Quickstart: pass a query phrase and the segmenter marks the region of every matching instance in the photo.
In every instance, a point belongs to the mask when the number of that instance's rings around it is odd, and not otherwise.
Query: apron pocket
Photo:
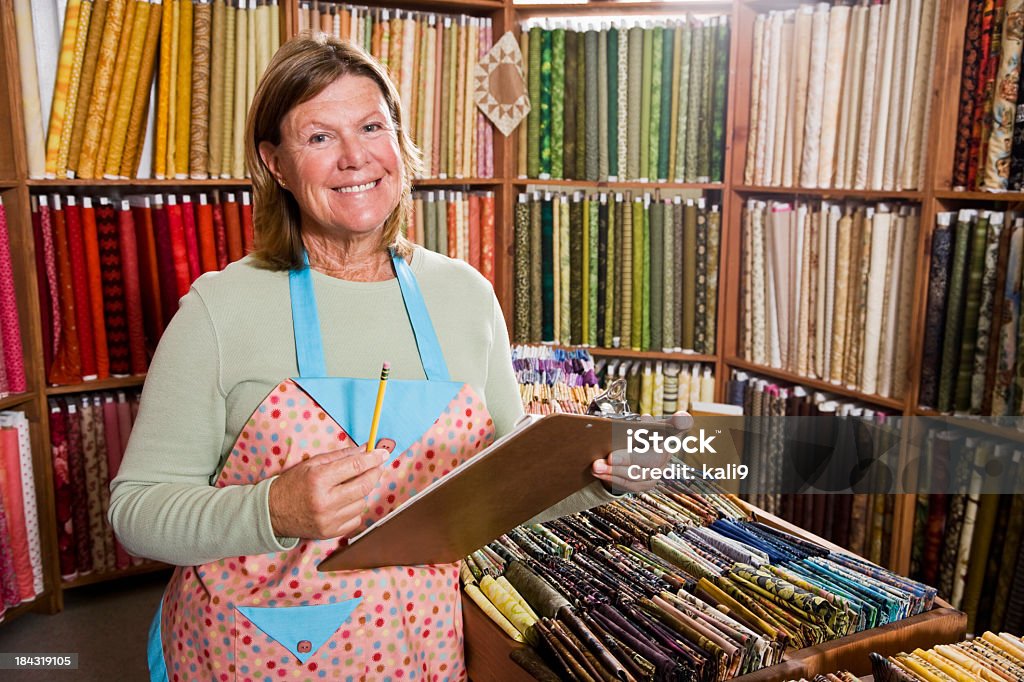
[[[363,598],[356,598],[337,603],[309,606],[273,607],[235,606],[236,610],[257,628],[291,653],[303,665],[349,618]],[[241,640],[236,640],[236,649],[239,645]]]

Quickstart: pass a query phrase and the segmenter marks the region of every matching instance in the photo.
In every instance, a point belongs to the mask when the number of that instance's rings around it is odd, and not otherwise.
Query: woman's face
[[[300,208],[303,230],[344,238],[369,234],[379,230],[400,201],[402,182],[402,165],[398,140],[383,93],[374,81],[365,76],[347,75],[338,79],[315,97],[296,106],[287,113],[281,124],[281,143],[276,146],[266,141],[260,144],[260,154],[278,182],[294,196]]]

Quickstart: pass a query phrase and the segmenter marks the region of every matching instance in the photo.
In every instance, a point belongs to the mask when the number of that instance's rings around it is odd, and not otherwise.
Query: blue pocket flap
[[[362,599],[356,598],[337,603],[311,606],[273,607],[235,606],[236,610],[247,618],[263,632],[291,652],[300,663],[305,663],[334,633],[341,625],[347,621]],[[299,651],[299,643],[308,643],[308,651]]]

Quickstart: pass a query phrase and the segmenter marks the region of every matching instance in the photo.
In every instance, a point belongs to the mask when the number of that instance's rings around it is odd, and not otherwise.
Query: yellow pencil
[[[366,452],[373,451],[380,419],[382,408],[390,367],[389,363],[385,361],[382,367],[380,379],[371,426],[369,438],[366,444]]]

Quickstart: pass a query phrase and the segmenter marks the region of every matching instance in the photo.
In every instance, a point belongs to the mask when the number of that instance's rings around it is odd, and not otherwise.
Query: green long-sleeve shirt
[[[195,565],[225,557],[281,551],[294,545],[295,539],[274,537],[269,514],[268,493],[272,478],[255,484],[215,488],[210,484],[250,415],[281,380],[297,375],[287,272],[266,271],[246,258],[221,272],[202,275],[193,285],[164,334],[149,369],[138,416],[120,470],[113,482],[109,518],[120,540],[130,552],[174,564]],[[469,265],[417,247],[410,262],[430,314],[452,379],[470,384],[485,401],[499,436],[509,431],[522,412],[504,319],[490,284]],[[358,283],[312,272],[322,332],[326,366],[330,375],[376,378],[385,359],[391,363],[392,379],[425,379],[397,280]],[[614,499],[597,482],[540,515],[538,519],[552,518]]]

